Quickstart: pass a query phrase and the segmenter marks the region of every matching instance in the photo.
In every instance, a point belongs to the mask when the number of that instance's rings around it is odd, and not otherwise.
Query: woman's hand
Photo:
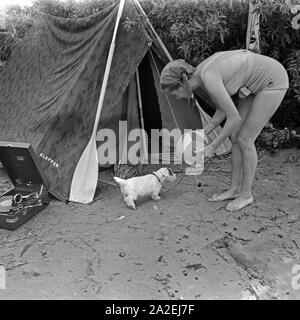
[[[209,145],[207,145],[204,149],[204,157],[206,158],[210,158],[214,156],[216,151],[216,148],[211,144]]]

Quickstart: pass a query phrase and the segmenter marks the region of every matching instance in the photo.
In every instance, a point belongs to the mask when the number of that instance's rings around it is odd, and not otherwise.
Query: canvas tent
[[[90,16],[82,18],[63,18],[42,14],[19,45],[15,49],[10,59],[0,73],[0,141],[30,142],[38,157],[41,166],[50,183],[50,192],[62,201],[72,201],[87,203],[93,200],[98,178],[98,158],[97,147],[101,148],[99,133],[100,128],[110,128],[118,132],[119,120],[127,120],[128,125],[127,130],[144,126],[147,131],[151,128],[184,129],[194,129],[201,128],[209,118],[201,109],[198,104],[187,109],[185,101],[178,101],[164,95],[159,89],[159,74],[163,67],[171,58],[136,0],[121,0],[112,4],[105,9]],[[121,140],[116,141],[124,148],[117,156],[121,159],[127,147],[120,134]],[[230,143],[222,145],[222,152],[230,149]],[[218,132],[212,132],[212,139]]]

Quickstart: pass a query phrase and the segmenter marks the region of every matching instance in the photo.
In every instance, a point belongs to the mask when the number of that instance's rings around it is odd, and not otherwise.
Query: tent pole
[[[137,89],[138,99],[138,103],[139,107],[141,124],[142,130],[142,138],[143,150],[143,154],[142,158],[143,162],[142,163],[147,159],[146,156],[148,157],[147,139],[146,140],[145,131],[144,120],[142,106],[141,90],[140,85],[139,72],[137,69],[136,73]]]

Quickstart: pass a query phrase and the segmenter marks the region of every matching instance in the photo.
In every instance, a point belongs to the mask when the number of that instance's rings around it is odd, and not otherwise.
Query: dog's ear
[[[170,176],[173,176],[174,174],[172,170],[170,169],[172,168],[167,167],[169,168],[167,168]]]
[[[158,170],[158,171],[163,177],[167,178],[169,175],[169,173],[168,168],[165,167]]]

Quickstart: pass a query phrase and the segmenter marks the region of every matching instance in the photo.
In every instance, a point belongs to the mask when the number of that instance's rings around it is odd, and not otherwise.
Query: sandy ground
[[[256,176],[254,192],[256,203],[236,213],[227,212],[224,208],[226,203],[210,203],[206,200],[213,192],[227,187],[230,175],[230,159],[214,160],[201,176],[202,188],[197,190],[194,177],[185,177],[182,182],[165,194],[160,201],[144,199],[138,203],[138,209],[133,211],[126,208],[118,188],[106,184],[102,185],[103,198],[90,205],[72,203],[67,205],[52,199],[49,206],[17,231],[0,230],[0,264],[6,267],[6,290],[0,290],[0,299],[282,299],[300,299],[300,281],[292,271],[300,262],[300,150],[289,149],[272,156],[266,153],[261,154]],[[8,181],[1,169],[1,192],[8,188]]]

